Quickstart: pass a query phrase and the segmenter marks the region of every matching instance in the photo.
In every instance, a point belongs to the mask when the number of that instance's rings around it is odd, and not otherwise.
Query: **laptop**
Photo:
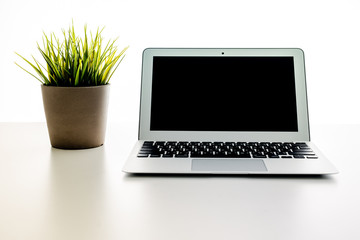
[[[317,175],[338,173],[336,169],[310,140],[304,60],[304,55],[302,49],[250,49],[148,48],[143,51],[139,131],[138,139],[123,168],[125,173],[184,174],[305,174]]]

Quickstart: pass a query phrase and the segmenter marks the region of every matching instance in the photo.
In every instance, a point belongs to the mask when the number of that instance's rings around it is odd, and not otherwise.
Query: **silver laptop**
[[[338,171],[323,155],[310,140],[305,76],[304,55],[302,49],[179,49],[152,48],[144,50],[143,55],[139,133],[137,142],[124,166],[123,171],[128,173],[185,174],[333,174]]]

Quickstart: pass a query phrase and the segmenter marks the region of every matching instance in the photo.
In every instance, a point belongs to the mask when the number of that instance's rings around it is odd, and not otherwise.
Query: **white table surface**
[[[155,240],[230,239],[262,240],[267,239],[282,240],[337,239],[360,239],[360,162],[359,145],[360,125],[321,125],[312,127],[312,139],[317,145],[339,169],[340,174],[323,177],[305,177],[189,176],[138,176],[128,175],[120,171],[137,137],[137,123],[108,124],[106,143],[103,147],[87,150],[61,150],[52,148],[49,142],[46,125],[42,123],[0,123],[0,240],[94,240],[147,239]]]

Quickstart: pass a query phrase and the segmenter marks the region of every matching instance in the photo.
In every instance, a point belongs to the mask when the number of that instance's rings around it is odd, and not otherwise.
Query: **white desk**
[[[136,139],[136,123],[108,126],[106,144],[102,147],[89,150],[60,150],[51,148],[48,138],[46,125],[42,123],[0,123],[0,240],[92,240],[149,239],[153,240],[230,239],[258,240],[271,239],[281,240],[360,239],[360,160],[359,147],[360,125],[316,126],[311,128],[313,140],[318,146],[340,170],[340,174],[324,177],[277,177],[153,176],[138,176],[126,175],[121,171],[124,161]]]

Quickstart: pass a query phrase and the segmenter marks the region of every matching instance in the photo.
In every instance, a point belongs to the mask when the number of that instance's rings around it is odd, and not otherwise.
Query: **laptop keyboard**
[[[269,158],[298,159],[317,159],[318,157],[306,143],[300,142],[292,143],[294,142],[196,142],[156,141],[145,141],[137,156],[140,158],[148,158],[146,157],[155,158]]]

